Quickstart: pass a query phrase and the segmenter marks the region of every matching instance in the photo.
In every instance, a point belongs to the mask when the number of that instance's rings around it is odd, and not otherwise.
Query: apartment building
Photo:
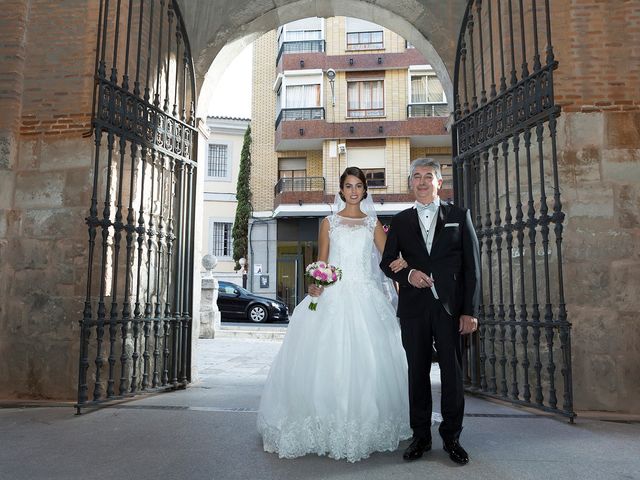
[[[349,17],[328,18],[308,18],[287,24],[262,36],[254,45],[252,116],[252,173],[253,215],[249,231],[249,274],[252,290],[261,294],[281,297],[292,308],[305,294],[304,266],[317,257],[317,234],[320,220],[331,212],[331,206],[339,185],[339,176],[348,165],[363,168],[381,222],[388,223],[393,215],[411,205],[412,197],[408,187],[409,166],[412,159],[424,156],[436,158],[444,165],[445,187],[442,197],[452,197],[450,170],[451,160],[451,139],[445,127],[451,109],[440,82],[424,56],[394,32],[373,23]]]
[[[206,149],[207,156],[204,171],[204,195],[203,216],[205,223],[203,230],[203,245],[207,253],[214,255],[219,260],[213,274],[218,278],[232,281],[241,284],[242,280],[241,276],[234,271],[232,229],[236,211],[236,191],[240,160],[245,131],[250,123],[250,119],[210,116],[206,121],[209,136]]]

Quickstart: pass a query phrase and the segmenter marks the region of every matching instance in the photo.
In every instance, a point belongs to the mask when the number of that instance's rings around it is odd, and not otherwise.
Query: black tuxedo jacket
[[[400,284],[399,301],[397,315],[402,318],[418,317],[425,311],[430,294],[428,290],[413,287],[408,281],[408,276],[411,269],[416,269],[433,276],[435,288],[440,300],[448,313],[457,319],[462,314],[473,315],[478,304],[480,287],[479,245],[469,211],[441,201],[430,254],[427,250],[420,227],[417,209],[411,208],[403,211],[394,216],[387,238],[380,266],[386,275]],[[392,272],[388,265],[400,255],[407,261],[408,267],[396,273]]]

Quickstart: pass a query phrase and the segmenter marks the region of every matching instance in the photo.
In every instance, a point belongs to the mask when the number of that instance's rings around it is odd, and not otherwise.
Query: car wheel
[[[253,322],[258,323],[265,322],[268,316],[267,311],[265,307],[261,305],[255,305],[251,307],[248,313],[249,319]]]

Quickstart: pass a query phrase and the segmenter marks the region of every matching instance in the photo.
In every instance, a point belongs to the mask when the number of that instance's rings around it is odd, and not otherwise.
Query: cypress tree
[[[232,231],[233,241],[233,258],[236,262],[235,267],[235,271],[240,269],[239,259],[243,258],[247,259],[248,249],[248,224],[251,211],[251,193],[250,189],[251,157],[250,147],[251,145],[251,126],[249,125],[245,132],[240,162],[236,194],[237,202],[236,215]]]

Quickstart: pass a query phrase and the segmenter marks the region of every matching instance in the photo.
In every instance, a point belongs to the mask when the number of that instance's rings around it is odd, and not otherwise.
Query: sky
[[[242,50],[240,54],[232,61],[224,72],[214,91],[209,104],[209,111],[206,113],[211,116],[220,116],[242,118],[251,118],[251,66],[253,45],[251,44]]]

